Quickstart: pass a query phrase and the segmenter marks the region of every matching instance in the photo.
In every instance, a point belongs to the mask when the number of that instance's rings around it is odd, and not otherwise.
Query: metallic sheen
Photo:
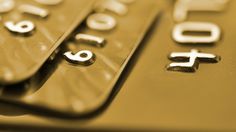
[[[212,62],[215,63],[219,61],[220,59],[220,57],[216,55],[207,53],[199,53],[199,51],[195,49],[192,49],[191,52],[174,52],[170,54],[169,59],[175,61],[179,61],[181,62],[173,63],[169,64],[167,68],[169,70],[173,71],[190,72],[194,72],[198,69],[199,63],[203,62],[212,63]]]
[[[115,28],[116,24],[116,21],[114,17],[113,19],[113,17],[103,13],[96,13],[91,15],[87,18],[87,22],[86,22],[88,27],[92,29],[103,31],[111,30]]]
[[[201,43],[205,44],[214,43],[219,41],[221,35],[221,31],[219,27],[215,24],[207,22],[182,22],[184,23],[180,23],[175,26],[172,33],[172,36],[175,41],[179,43],[190,44],[196,44]],[[205,32],[210,34],[208,35],[203,35],[199,36],[195,35],[184,35],[185,32],[190,32],[194,33],[195,32],[203,33]]]
[[[83,65],[87,66],[93,64],[95,61],[95,57],[94,53],[90,52],[92,51],[84,50],[82,50],[80,51],[75,54],[73,54],[73,53],[69,51],[65,53],[64,54],[64,55],[66,59],[67,60],[72,63],[75,64]]]

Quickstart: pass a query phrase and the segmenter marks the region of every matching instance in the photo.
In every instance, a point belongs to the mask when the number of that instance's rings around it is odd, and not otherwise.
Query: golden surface
[[[59,4],[60,5],[49,6],[37,4],[37,2],[30,0],[17,0],[15,9],[9,13],[1,14],[2,18],[0,28],[1,35],[0,36],[0,64],[1,62],[0,71],[0,84],[11,84],[20,82],[29,78],[39,70],[42,65],[49,57],[54,51],[74,29],[91,11],[94,0],[86,1],[88,0],[71,0],[65,1]],[[33,22],[36,26],[36,30],[29,36],[18,35],[8,31],[4,26],[5,21],[9,21],[18,22],[24,20],[29,20]],[[31,4],[48,10],[50,14],[47,18],[41,18],[37,16],[21,13],[18,9],[19,5],[23,4]]]
[[[73,65],[67,62],[59,52],[54,61],[47,62],[36,75],[32,76],[26,87],[21,88],[18,86],[14,86],[17,88],[7,87],[7,86],[2,90],[2,94],[0,98],[0,101],[4,101],[9,103],[18,104],[25,109],[36,109],[36,111],[43,111],[42,114],[46,113],[47,111],[59,117],[63,116],[76,117],[87,115],[95,111],[104,104],[112,91],[115,84],[120,75],[136,48],[140,43],[149,27],[156,17],[158,13],[158,8],[156,10],[154,1],[145,2],[141,1],[138,1],[128,6],[129,12],[124,16],[115,16],[114,14],[107,12],[106,13],[114,17],[118,23],[115,29],[108,32],[92,30],[86,27],[79,27],[79,33],[91,34],[97,36],[104,37],[107,42],[105,46],[100,48],[89,45],[85,43],[77,43],[74,41],[70,41],[60,48],[63,51],[72,51],[75,53],[84,49],[92,51],[96,56],[96,62],[92,65],[87,67],[83,66]],[[12,95],[12,90],[9,91],[9,89],[17,89],[23,91]],[[143,17],[142,21],[139,20]],[[71,38],[73,38],[72,34]]]
[[[217,24],[221,27],[223,35],[219,42],[211,46],[187,46],[175,43],[171,38],[171,34],[174,23],[172,17],[173,2],[167,1],[161,3],[164,9],[161,19],[148,38],[142,43],[146,45],[140,48],[135,60],[133,69],[128,69],[130,72],[128,77],[118,94],[106,111],[96,118],[91,119],[86,122],[78,121],[67,121],[24,115],[26,116],[14,117],[1,116],[1,124],[11,124],[26,125],[30,122],[31,125],[42,126],[68,128],[102,129],[141,130],[164,130],[197,131],[214,131],[219,130],[221,131],[236,130],[236,116],[235,112],[236,108],[234,101],[236,98],[235,93],[236,93],[234,81],[236,76],[236,62],[234,57],[235,49],[235,28],[236,19],[234,18],[236,7],[236,1],[231,0],[229,5],[225,11],[218,13],[199,12],[191,13],[188,20],[195,21],[200,21],[213,22]],[[219,63],[213,64],[201,64],[196,73],[185,73],[166,71],[165,66],[171,62],[167,57],[169,53],[174,51],[179,52],[188,51],[193,48],[196,48],[204,52],[214,53],[220,55],[222,59]]]
[[[231,0],[226,10],[219,13],[197,12],[190,13],[188,21],[194,21],[213,22],[220,26],[222,30],[222,38],[219,42],[211,46],[188,46],[175,43],[171,38],[171,34],[174,23],[172,17],[172,6],[168,6],[165,10],[159,24],[150,37],[141,51],[140,55],[137,57],[137,61],[129,76],[117,97],[106,112],[92,124],[98,127],[133,128],[142,128],[164,130],[210,131],[223,130],[221,131],[232,130],[236,131],[236,106],[234,102],[236,98],[235,93],[236,64],[235,53],[236,44],[235,34],[236,30],[235,25],[236,21],[235,17],[236,5],[236,1]],[[207,64],[201,63],[198,70],[194,73],[185,73],[166,71],[165,66],[170,63],[167,56],[171,52],[177,52],[190,51],[193,47],[205,52],[220,55],[222,59],[219,63],[213,64]]]

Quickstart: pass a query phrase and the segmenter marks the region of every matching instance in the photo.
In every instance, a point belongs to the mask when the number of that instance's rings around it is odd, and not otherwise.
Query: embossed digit
[[[74,64],[78,64],[86,66],[93,64],[95,61],[95,56],[91,51],[87,50],[82,50],[80,51],[75,54],[74,54],[70,51],[64,53],[64,56],[67,61]]]
[[[106,10],[110,11],[119,15],[123,15],[127,14],[128,10],[127,6],[124,4],[118,1],[114,0],[106,0],[102,1],[101,3],[99,3],[96,5],[94,10],[97,12],[102,12]]]
[[[104,38],[91,35],[86,34],[82,34],[80,33],[75,36],[76,40],[80,42],[85,43],[98,47],[103,47],[105,45],[106,41]]]
[[[173,15],[174,20],[178,22],[180,22],[186,20],[189,11],[218,11],[222,11],[228,2],[230,0],[177,0],[175,4]]]
[[[0,13],[4,13],[8,12],[14,8],[15,6],[15,1],[13,0],[0,0]]]
[[[220,28],[216,25],[212,23],[206,22],[182,22],[184,23],[177,24],[174,28],[172,34],[173,39],[177,42],[182,43],[187,43],[185,44],[192,43],[190,44],[204,43],[208,44],[209,43],[213,43],[217,42],[220,38],[221,32]],[[200,33],[205,32],[209,33],[209,35],[195,36],[196,35],[187,35],[183,34],[186,32],[196,32]]]
[[[31,32],[35,29],[35,25],[30,21],[24,20],[26,21],[21,21],[15,24],[13,21],[8,21],[4,23],[6,24],[4,24],[6,28],[10,31],[15,33],[26,34]]]
[[[97,14],[93,14],[88,17],[86,22],[88,27],[92,29],[104,31],[106,30],[110,30],[114,28],[116,25],[116,20],[111,16],[101,13],[95,13]]]
[[[48,16],[49,14],[49,12],[45,9],[31,5],[27,4],[22,4],[24,5],[20,5],[18,9],[23,13],[31,14],[34,15],[39,16],[44,18]]]

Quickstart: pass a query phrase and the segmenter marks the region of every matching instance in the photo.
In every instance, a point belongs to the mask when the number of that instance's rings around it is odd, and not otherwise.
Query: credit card
[[[32,76],[27,84],[11,86],[3,88],[2,94],[0,100],[1,101],[20,106],[24,109],[35,111],[39,114],[46,114],[57,117],[77,117],[75,118],[86,116],[96,111],[106,102],[116,83],[131,57],[137,48],[155,19],[159,13],[154,1],[136,1],[128,5],[122,4],[129,11],[124,15],[120,15],[110,10],[96,12],[89,15],[82,25],[77,30],[71,40],[62,45],[59,52],[51,62],[47,62],[35,76]],[[20,94],[12,94],[16,88],[20,89],[21,86],[21,90]],[[91,55],[91,58],[84,62],[83,63],[76,59],[85,59]]]
[[[0,6],[3,10],[0,10],[1,16],[0,33],[0,85],[5,85],[14,84],[27,79],[31,76],[36,73],[54,51],[69,35],[91,11],[93,6],[94,0],[75,0],[77,1],[69,0],[50,0],[46,1],[42,0],[0,0]]]
[[[227,0],[180,0],[176,1],[171,0],[167,1],[162,1],[166,6],[163,11],[158,25],[144,42],[145,45],[138,50],[139,54],[135,54],[133,64],[126,67],[129,74],[116,97],[109,106],[104,113],[95,118],[90,118],[84,121],[78,120],[56,120],[49,117],[42,117],[29,115],[15,116],[1,116],[1,124],[6,127],[12,128],[11,126],[25,129],[33,126],[37,128],[52,129],[82,130],[105,131],[223,131],[236,131],[235,120],[235,106],[233,100],[235,100],[235,87],[234,80],[236,74],[235,67],[236,62],[234,58],[235,48],[234,42],[235,42],[234,32],[236,32],[234,26],[236,22],[234,18],[236,6],[235,1],[230,0],[228,6],[226,6]],[[185,16],[179,17],[174,17],[174,15],[179,3],[181,8],[180,13]],[[190,11],[186,13],[186,8]]]

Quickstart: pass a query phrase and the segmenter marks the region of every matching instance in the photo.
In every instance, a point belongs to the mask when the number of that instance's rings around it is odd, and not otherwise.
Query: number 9
[[[9,21],[5,22],[5,24],[4,24],[6,28],[10,31],[15,33],[26,34],[31,32],[35,29],[35,25],[30,21],[24,20],[26,21],[21,21],[15,24],[13,23],[15,22]]]

